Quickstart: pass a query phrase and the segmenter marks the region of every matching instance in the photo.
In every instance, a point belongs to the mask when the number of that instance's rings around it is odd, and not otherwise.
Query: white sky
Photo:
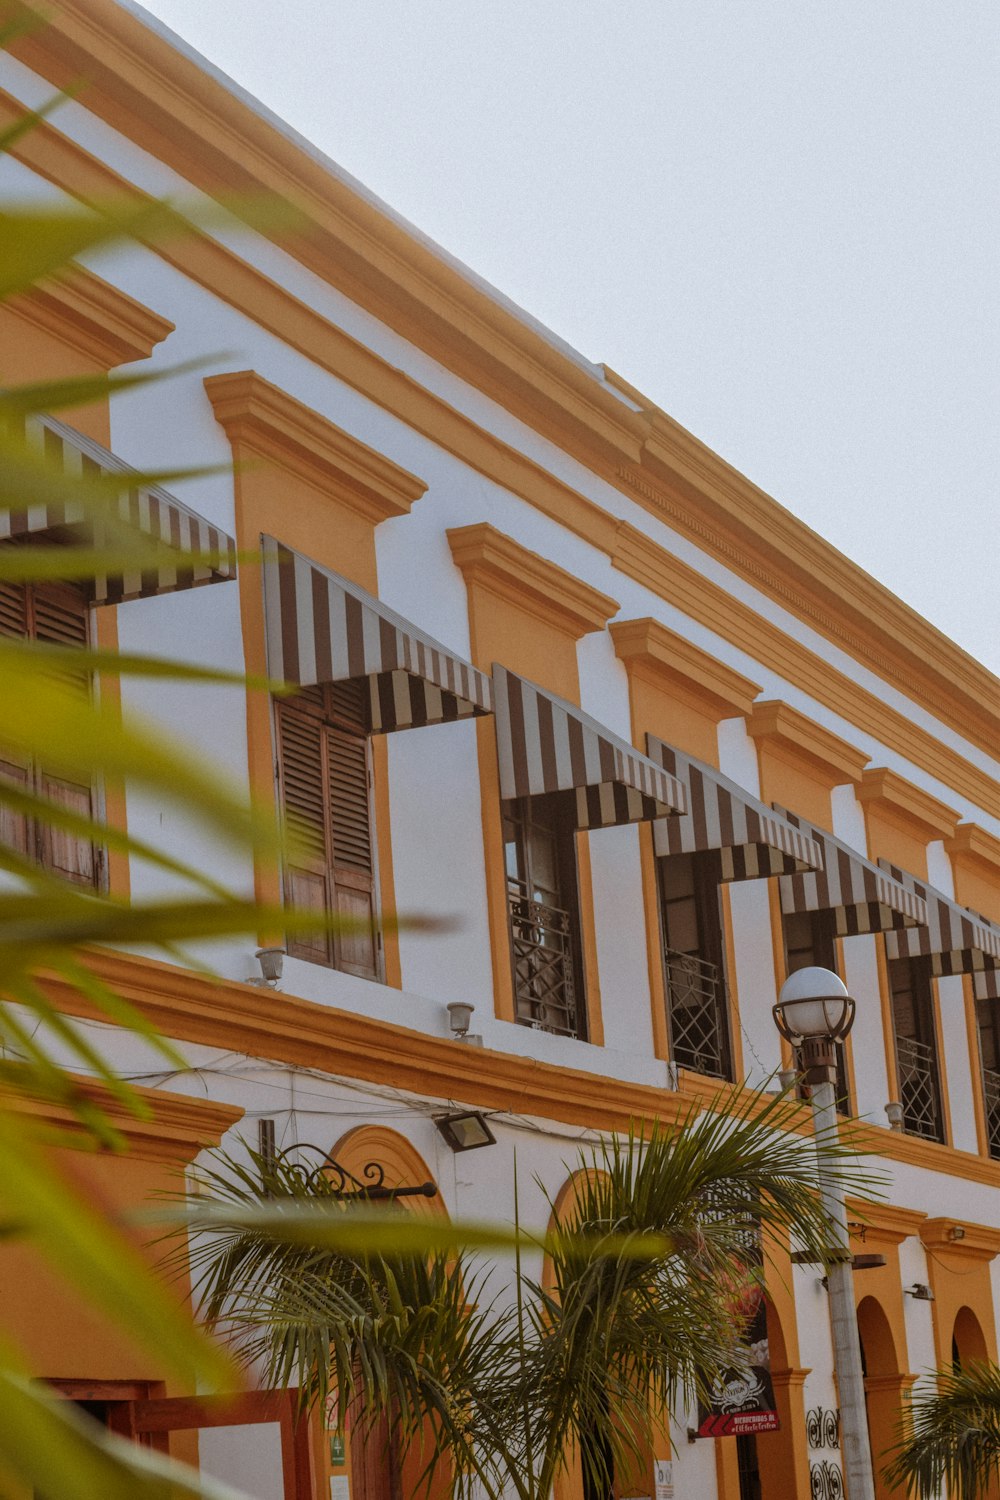
[[[1000,169],[1000,5],[994,0],[640,0],[194,0],[145,0],[151,11],[413,222],[590,358],[610,364],[688,428],[992,668],[1000,673],[1000,359]]]

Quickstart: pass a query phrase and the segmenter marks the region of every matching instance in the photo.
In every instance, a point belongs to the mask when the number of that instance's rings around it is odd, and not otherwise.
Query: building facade
[[[217,466],[150,505],[178,537],[232,540],[241,560],[188,591],[185,576],[4,600],[4,630],[113,644],[297,684],[291,699],[233,687],[123,682],[122,713],[140,713],[236,784],[282,807],[301,838],[296,859],[276,875],[134,787],[69,788],[67,797],[101,797],[106,816],[240,890],[359,920],[344,937],[260,934],[262,946],[287,948],[278,988],[262,987],[252,942],[191,945],[189,967],[131,953],[104,953],[99,970],[183,1051],[189,1067],[168,1075],[137,1038],[91,1019],[80,995],[56,996],[152,1100],[152,1121],[123,1123],[132,1149],[124,1162],[90,1158],[73,1169],[120,1204],[141,1202],[219,1140],[318,1145],[356,1174],[376,1160],[392,1185],[437,1184],[439,1210],[466,1218],[513,1218],[513,1154],[518,1153],[522,1219],[543,1226],[548,1209],[533,1174],[556,1196],[584,1142],[640,1119],[673,1119],[729,1081],[757,1084],[792,1064],[770,1013],[785,975],[810,962],[837,969],[859,1005],[840,1063],[840,1095],[892,1186],[857,1239],[885,1263],[855,1275],[874,1447],[884,1446],[915,1378],[942,1361],[997,1355],[1000,1231],[1000,689],[995,678],[606,367],[591,364],[432,244],[145,15],[118,0],[51,0],[49,25],[16,40],[0,61],[0,113],[5,124],[82,78],[80,94],[16,142],[0,166],[5,196],[66,203],[168,197],[190,208],[233,195],[278,195],[296,218],[255,229],[216,211],[196,230],[119,249],[0,309],[6,383],[130,368],[184,370],[46,425],[64,460],[154,470]],[[772,1365],[782,1429],[750,1445],[673,1433],[675,1494],[727,1500],[806,1500],[839,1464],[828,1314],[817,1267],[792,1266],[768,1288]],[[6,1265],[34,1289],[12,1315],[39,1377],[125,1426],[153,1400],[188,1396],[12,1250]],[[247,1399],[245,1427],[161,1422],[173,1450],[264,1500],[326,1492],[380,1498],[390,1481],[312,1433],[303,1448],[281,1403]],[[34,852],[66,876],[141,898],[165,890],[161,871],[68,844]],[[434,1117],[461,1108],[486,1113],[496,1144],[455,1155]],[[671,1454],[665,1433],[622,1495],[654,1495],[653,1461]],[[378,925],[398,912],[437,919],[433,931]],[[469,1041],[452,1034],[455,1004],[473,1005]]]

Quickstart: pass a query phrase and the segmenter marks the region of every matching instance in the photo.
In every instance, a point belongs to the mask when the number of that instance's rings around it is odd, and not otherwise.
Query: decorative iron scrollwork
[[[844,1478],[839,1465],[834,1463],[828,1458],[824,1458],[821,1463],[809,1464],[809,1487],[813,1500],[844,1500]]]
[[[808,1444],[811,1449],[838,1449],[840,1444],[839,1425],[839,1414],[837,1410],[816,1407],[809,1410],[806,1417],[806,1427]]]
[[[375,1161],[363,1165],[361,1178],[357,1177],[320,1147],[311,1143],[300,1143],[274,1153],[272,1162],[301,1187],[316,1194],[347,1202],[392,1201],[399,1198],[418,1196],[432,1197],[437,1195],[437,1187],[431,1181],[414,1186],[390,1187],[385,1186],[385,1169]],[[320,1159],[312,1168],[302,1159],[303,1153],[314,1153]]]

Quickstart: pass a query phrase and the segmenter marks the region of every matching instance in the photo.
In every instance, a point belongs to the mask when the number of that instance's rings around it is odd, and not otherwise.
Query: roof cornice
[[[1000,679],[613,373],[600,377],[388,212],[165,38],[112,0],[49,0],[50,25],[12,44],[15,55],[58,86],[88,79],[85,105],[210,194],[278,194],[302,216],[294,231],[274,224],[261,228],[300,261],[664,521],[973,743],[994,755],[1000,732]]]

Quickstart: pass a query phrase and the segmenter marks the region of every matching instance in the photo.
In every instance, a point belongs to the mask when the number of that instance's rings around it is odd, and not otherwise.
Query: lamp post
[[[852,1264],[843,1188],[823,1167],[820,1158],[820,1188],[830,1228],[827,1267],[833,1349],[838,1386],[845,1474],[850,1500],[876,1500],[867,1420],[860,1344],[854,1298]],[[805,1083],[809,1086],[817,1140],[836,1141],[838,1130],[835,1087],[836,1075],[836,1043],[848,1035],[854,1020],[855,1004],[838,975],[822,967],[806,967],[792,974],[782,987],[773,1015],[780,1034],[800,1051]]]

